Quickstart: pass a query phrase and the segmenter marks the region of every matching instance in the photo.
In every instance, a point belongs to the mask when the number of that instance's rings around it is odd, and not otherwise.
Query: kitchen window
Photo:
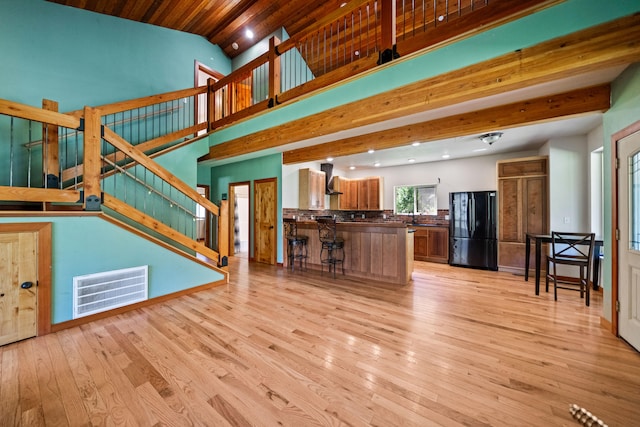
[[[398,215],[437,215],[436,185],[416,185],[412,186],[394,186],[394,213]]]

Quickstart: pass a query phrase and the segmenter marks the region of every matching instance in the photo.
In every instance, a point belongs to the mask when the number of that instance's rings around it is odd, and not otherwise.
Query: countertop
[[[361,221],[359,222],[339,221],[335,223],[338,227],[342,226],[353,227],[370,227],[393,228],[406,228],[407,224],[400,222],[367,222]],[[314,220],[305,220],[296,222],[298,225],[309,226],[316,226],[317,222]]]

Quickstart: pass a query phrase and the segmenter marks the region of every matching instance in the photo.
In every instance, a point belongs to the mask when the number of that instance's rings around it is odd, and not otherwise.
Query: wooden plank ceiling
[[[324,0],[320,1],[298,0],[123,0],[100,0],[96,1],[78,0],[46,0],[51,2],[127,19],[200,35],[217,45],[232,59],[253,45],[257,40],[261,40],[283,27],[291,37],[339,9],[346,0]],[[254,34],[253,40],[247,38],[244,33],[249,28]],[[239,46],[236,50],[233,46],[234,42]]]

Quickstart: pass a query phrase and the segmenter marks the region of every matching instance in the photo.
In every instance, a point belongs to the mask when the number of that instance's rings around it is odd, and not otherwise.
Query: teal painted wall
[[[254,181],[267,178],[277,178],[277,190],[278,194],[277,201],[277,262],[281,263],[283,261],[282,234],[282,158],[281,154],[274,154],[250,160],[233,163],[217,167],[210,168],[210,178],[211,200],[216,201],[220,200],[223,193],[228,193],[229,184],[232,183],[251,181],[249,196],[251,211],[254,205],[253,199],[254,195]],[[253,212],[250,212],[250,237],[249,244],[250,256],[253,256]],[[200,168],[201,177],[205,177],[207,173],[205,168]]]
[[[612,185],[612,177],[611,158],[611,135],[640,120],[640,63],[636,63],[625,70],[612,84],[612,107],[604,115],[603,123],[604,135],[604,166],[603,170],[604,184],[604,221],[603,226],[604,230],[604,247],[605,253],[603,275],[603,317],[610,321],[612,317],[611,306],[611,281],[612,265],[609,248],[612,237],[611,229],[612,225],[612,195],[616,193]]]
[[[69,111],[81,108],[85,105],[98,105],[192,87],[194,83],[194,61],[197,60],[223,74],[230,73],[231,63],[218,47],[199,36],[103,15],[39,0],[2,0],[0,16],[0,50],[4,59],[0,61],[0,97],[14,101],[39,106],[43,97],[60,102],[60,111]]]
[[[212,135],[210,142],[214,145],[262,130],[321,112],[331,108],[371,96],[418,81],[486,60],[557,37],[640,11],[640,2],[636,0],[617,0],[609,3],[604,8],[601,0],[570,0],[521,19],[414,58],[392,63],[379,71],[294,103],[280,106],[269,113],[221,130]]]
[[[223,275],[144,239],[98,217],[53,217],[49,218],[20,218],[18,222],[52,222],[52,324],[71,320],[73,313],[73,277],[82,275],[145,265],[149,265],[149,298],[160,296],[201,285],[222,280]],[[15,218],[0,217],[0,223],[8,223],[17,222]]]
[[[194,83],[194,61],[198,61],[224,74],[230,73],[231,63],[220,49],[199,36],[85,11],[40,0],[2,0],[0,15],[0,50],[4,58],[0,61],[0,98],[40,107],[43,98],[59,101],[61,111],[75,110],[87,105],[99,105],[193,87]],[[72,319],[71,298],[73,276],[146,264],[150,265],[151,297],[162,295],[220,280],[223,276],[151,243],[98,218],[38,218],[37,221],[53,221],[53,324]],[[189,185],[195,187],[197,180],[197,158],[208,151],[208,142],[204,140],[155,159],[163,166]],[[36,220],[25,218],[1,218],[0,222],[23,222]]]

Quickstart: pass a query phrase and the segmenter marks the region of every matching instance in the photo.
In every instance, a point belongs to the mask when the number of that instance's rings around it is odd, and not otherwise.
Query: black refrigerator
[[[496,196],[496,191],[484,191],[480,192],[460,192],[450,193],[449,207],[450,225],[449,265],[461,266],[492,270],[497,270]]]

